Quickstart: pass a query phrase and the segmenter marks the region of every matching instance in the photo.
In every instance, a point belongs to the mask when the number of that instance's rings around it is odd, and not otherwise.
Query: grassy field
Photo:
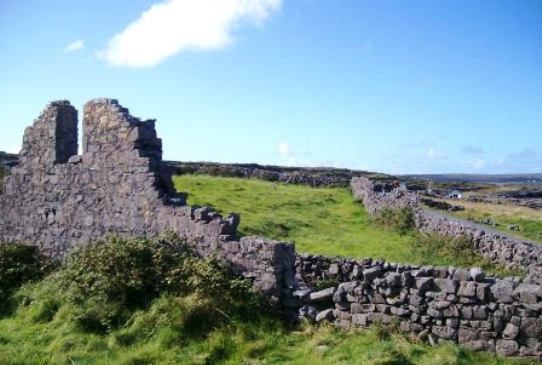
[[[479,203],[464,201],[450,201],[446,201],[451,204],[459,204],[465,207],[465,211],[452,212],[454,216],[465,219],[473,218],[477,220],[483,220],[489,218],[495,222],[500,224],[492,227],[510,235],[540,243],[542,243],[542,212],[531,208],[518,206],[510,204],[501,204]],[[508,227],[513,224],[520,226],[520,231],[511,231]]]
[[[400,234],[391,229],[387,229],[374,223],[360,203],[354,200],[349,190],[345,188],[312,188],[307,186],[278,184],[258,180],[216,177],[201,175],[180,175],[173,178],[177,190],[188,193],[188,203],[192,205],[211,205],[222,213],[236,212],[241,214],[240,235],[261,235],[281,240],[287,240],[296,243],[296,251],[318,254],[347,256],[357,258],[369,257],[376,258],[383,258],[392,262],[404,262],[424,264],[466,266],[480,266],[498,273],[503,272],[498,268],[493,267],[474,255],[463,255],[459,252],[433,244],[429,246],[420,244],[419,237],[412,233]]]
[[[189,193],[188,203],[192,205],[210,205],[223,213],[236,212],[241,214],[240,235],[261,235],[281,240],[295,241],[297,251],[333,255],[340,255],[358,257],[385,257],[391,260],[403,260],[411,257],[409,246],[411,238],[387,231],[371,223],[367,214],[360,204],[354,201],[350,192],[345,188],[314,188],[298,185],[275,184],[263,181],[232,178],[212,177],[204,175],[185,175],[173,177],[177,190]]]

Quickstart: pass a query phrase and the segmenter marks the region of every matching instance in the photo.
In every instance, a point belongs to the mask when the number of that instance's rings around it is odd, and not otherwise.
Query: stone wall
[[[156,133],[154,120],[141,121],[133,116],[114,99],[97,99],[85,104],[83,123],[83,154],[77,156],[77,111],[66,101],[52,102],[25,132],[19,162],[5,179],[0,199],[0,242],[19,242],[36,245],[54,257],[63,258],[70,249],[113,233],[125,236],[155,236],[167,230],[173,231],[186,240],[202,255],[217,253],[233,264],[237,273],[253,278],[256,287],[275,297],[280,297],[283,289],[293,284],[294,247],[290,244],[254,237],[237,238],[236,231],[240,218],[233,213],[224,218],[208,207],[192,207],[185,204],[184,196],[175,192],[171,179],[171,169],[162,162],[162,144]]]
[[[362,202],[365,208],[369,214],[374,215],[384,209],[399,209],[407,207],[415,210],[419,205],[419,199],[418,195],[409,193],[406,191],[398,188],[392,183],[388,181],[381,182],[372,180],[364,177],[353,177],[350,183],[350,187],[354,198]]]
[[[466,236],[472,238],[474,248],[490,261],[512,267],[524,269],[527,273],[530,281],[542,283],[542,245],[528,242],[507,236],[499,232],[482,227],[475,224],[422,208],[420,204],[420,199],[417,194],[388,186],[387,187],[364,177],[352,178],[351,187],[354,197],[362,202],[370,214],[376,214],[383,209],[396,209],[404,207],[412,208],[415,215],[416,226],[420,231],[440,234],[453,237]]]
[[[513,278],[503,280],[487,276],[479,269],[464,270],[455,268],[393,264],[369,259],[356,260],[307,255],[298,255],[296,264],[297,274],[313,287],[318,283],[328,283],[328,287],[319,291],[301,290],[297,292],[300,303],[304,303],[300,310],[300,315],[315,321],[331,321],[343,328],[366,327],[374,323],[395,324],[403,331],[412,334],[433,344],[448,341],[457,342],[470,349],[496,352],[501,355],[529,357],[542,361],[542,286],[529,284]]]
[[[352,177],[374,175],[370,172],[345,169],[320,167],[292,167],[274,166],[254,164],[236,164],[205,162],[178,162],[170,161],[169,163],[175,168],[175,172],[181,174],[191,173],[194,174],[204,174],[216,176],[246,178],[252,178],[269,181],[274,181],[286,184],[296,184],[307,185],[315,187],[347,187]]]

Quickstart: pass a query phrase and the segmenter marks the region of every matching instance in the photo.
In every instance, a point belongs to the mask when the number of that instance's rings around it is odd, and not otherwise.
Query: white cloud
[[[137,19],[110,40],[106,49],[99,54],[110,64],[118,66],[140,67],[156,65],[167,58],[187,49],[210,50],[224,47],[232,42],[232,29],[242,21],[261,23],[274,11],[278,10],[281,5],[282,0],[167,0],[152,6]]]
[[[277,151],[281,157],[281,164],[288,166],[295,166],[306,165],[309,163],[303,159],[299,158],[297,153],[294,152],[288,142],[283,140],[279,142],[277,147]]]
[[[76,40],[66,46],[64,49],[65,52],[76,52],[82,50],[84,47],[84,41],[80,39],[78,40]]]
[[[480,159],[475,159],[471,160],[471,163],[472,167],[479,170],[484,168],[485,166],[486,168],[486,162],[484,159],[478,158]]]
[[[280,155],[285,157],[290,155],[292,151],[289,145],[286,141],[281,141],[278,145],[278,146],[277,150]]]
[[[432,159],[436,157],[436,151],[434,147],[430,147],[429,149],[428,147],[427,153],[427,157],[430,159]]]

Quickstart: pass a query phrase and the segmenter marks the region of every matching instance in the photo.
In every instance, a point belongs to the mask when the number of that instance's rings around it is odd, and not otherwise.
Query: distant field
[[[454,216],[465,219],[472,218],[477,220],[490,219],[500,224],[497,226],[492,226],[492,228],[499,230],[509,235],[530,240],[535,242],[542,243],[542,212],[534,209],[508,204],[477,203],[465,201],[455,201],[446,201],[452,204],[459,204],[465,207],[465,210],[452,213]],[[520,231],[513,231],[509,230],[509,225],[516,224],[520,227]]]
[[[174,178],[176,189],[189,193],[188,203],[192,205],[211,205],[223,213],[236,212],[241,214],[240,234],[245,235],[261,235],[281,240],[295,241],[297,251],[333,255],[340,255],[358,257],[385,257],[391,260],[403,260],[411,256],[408,248],[411,238],[387,231],[372,224],[367,214],[360,204],[355,202],[347,188],[313,188],[297,185],[274,184],[266,181],[215,177],[200,175],[185,175]]]
[[[338,255],[359,258],[369,257],[385,259],[392,262],[404,262],[424,264],[465,266],[483,264],[474,260],[466,262],[447,250],[441,250],[438,246],[428,249],[420,246],[414,234],[401,235],[374,223],[360,203],[354,200],[349,190],[345,188],[314,188],[298,185],[275,184],[259,180],[216,177],[201,175],[180,175],[173,178],[177,190],[189,193],[188,203],[192,205],[208,205],[213,206],[222,213],[236,212],[241,214],[240,234],[245,235],[261,235],[280,240],[294,241],[298,252],[329,255]],[[485,268],[492,270],[491,266]]]

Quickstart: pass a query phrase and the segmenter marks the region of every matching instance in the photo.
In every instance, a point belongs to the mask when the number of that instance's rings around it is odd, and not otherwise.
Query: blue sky
[[[367,1],[359,0],[213,0],[128,1],[4,0],[0,1],[0,119],[2,124],[0,150],[19,151],[23,132],[49,100],[68,99],[80,110],[85,102],[96,97],[115,97],[137,117],[157,119],[158,134],[164,141],[164,154],[167,159],[347,167],[395,173],[432,173],[469,172],[473,173],[542,172],[542,0]]]

